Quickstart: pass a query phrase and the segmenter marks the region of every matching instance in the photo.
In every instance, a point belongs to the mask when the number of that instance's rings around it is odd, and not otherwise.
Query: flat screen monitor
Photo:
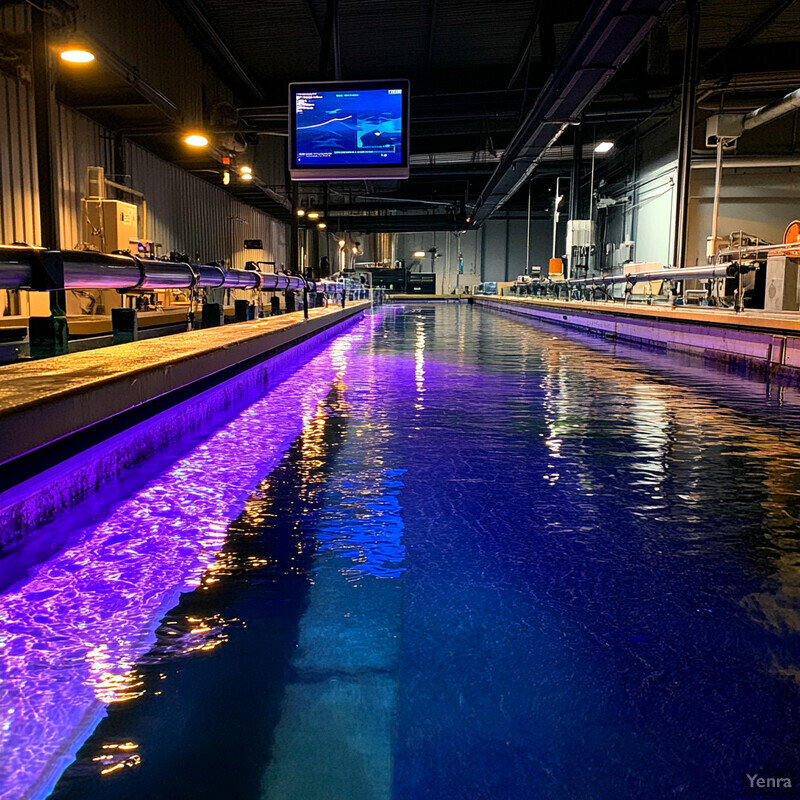
[[[289,166],[291,180],[397,179],[409,177],[409,100],[410,88],[408,80],[375,80],[338,82],[292,83],[289,87],[290,124],[289,129]]]

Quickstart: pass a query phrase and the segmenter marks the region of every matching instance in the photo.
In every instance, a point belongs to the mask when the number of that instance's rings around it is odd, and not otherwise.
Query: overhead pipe
[[[684,262],[688,231],[689,190],[692,156],[692,148],[697,95],[697,84],[701,15],[700,0],[687,0],[687,25],[684,51],[680,114],[680,125],[678,145],[678,156],[675,227],[673,231],[672,252],[672,263],[677,265]]]
[[[186,288],[235,288],[267,291],[315,289],[315,284],[299,276],[260,272],[253,270],[227,270],[217,266],[142,259],[128,255],[111,255],[87,251],[50,251],[39,248],[19,246],[0,246],[0,288],[12,289],[53,290],[57,288],[74,289],[111,289],[124,290]],[[43,280],[42,275],[51,276],[51,281]],[[61,282],[61,286],[47,285]]]
[[[753,110],[744,116],[743,125],[744,130],[750,130],[772,121],[786,114],[794,111],[800,109],[800,88],[786,95],[780,100]]]

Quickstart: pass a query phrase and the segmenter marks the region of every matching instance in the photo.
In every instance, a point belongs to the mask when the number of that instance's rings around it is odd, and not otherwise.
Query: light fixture
[[[424,258],[426,255],[426,251],[422,250],[416,250],[412,255],[416,258]]]
[[[314,220],[318,219],[320,215],[319,212],[311,211],[309,212],[308,213],[308,218],[312,220]]]
[[[240,175],[242,181],[250,181],[254,178],[253,177],[252,173],[245,173]]]
[[[342,248],[344,247],[346,243],[344,239],[339,239],[338,242],[339,247]]]
[[[86,50],[79,48],[72,48],[61,52],[60,55],[61,59],[67,62],[81,64],[89,63],[95,60],[94,54]]]
[[[299,217],[304,217],[306,213],[304,209],[300,208],[296,209],[296,215]]]
[[[609,141],[600,141],[594,149],[594,152],[599,153],[606,153],[610,151],[614,147],[614,143]]]
[[[252,173],[252,169],[248,166],[241,166],[239,169],[241,175],[247,174],[251,174]]]
[[[351,249],[354,254],[358,254],[359,250],[358,246],[356,245],[354,245]]]
[[[208,145],[208,141],[207,137],[203,135],[198,133],[194,133],[186,136],[183,141],[186,144],[193,147],[204,147]]]
[[[231,180],[230,173],[228,170],[224,170],[223,173],[223,184],[225,185],[229,185]]]
[[[319,229],[324,230],[327,226],[328,225],[324,222],[320,222],[316,225]]]

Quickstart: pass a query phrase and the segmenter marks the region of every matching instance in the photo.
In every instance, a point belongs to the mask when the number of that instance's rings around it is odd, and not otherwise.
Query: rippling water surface
[[[292,379],[139,488],[88,529],[77,519],[62,549],[31,569],[2,597],[6,744],[14,744],[13,770],[0,771],[8,798],[46,795],[56,779],[33,775],[40,762],[67,768],[51,795],[59,800],[201,798],[325,800],[714,798],[756,797],[745,774],[800,779],[800,398],[795,390],[773,387],[685,359],[538,326],[467,306],[391,308],[359,325]],[[58,701],[87,695],[84,706]]]

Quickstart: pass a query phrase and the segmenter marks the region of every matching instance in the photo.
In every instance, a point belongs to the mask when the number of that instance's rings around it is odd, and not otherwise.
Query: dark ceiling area
[[[377,3],[364,0],[176,0],[166,5],[235,94],[235,106],[224,131],[255,152],[284,146],[288,126],[287,83],[334,78],[337,66],[343,79],[408,78],[411,82],[411,177],[407,180],[313,183],[299,185],[296,202],[316,205],[339,220],[339,229],[364,230],[464,229],[500,213],[517,213],[527,201],[529,191],[520,189],[531,179],[532,213],[544,213],[552,202],[553,176],[569,170],[577,141],[590,154],[595,140],[610,139],[622,146],[647,129],[675,118],[679,105],[687,15],[687,0],[563,0],[557,4],[533,0],[411,0],[401,3]],[[795,34],[800,12],[794,0],[706,0],[701,7],[699,83],[707,91],[748,89],[741,101],[756,105],[780,96],[774,87],[799,72]],[[219,159],[188,156],[174,144],[169,112],[141,87],[117,86],[111,76],[103,87],[70,88],[69,104],[212,182],[223,183]],[[238,197],[285,220],[292,214],[292,194],[287,175],[269,181],[227,186]]]

